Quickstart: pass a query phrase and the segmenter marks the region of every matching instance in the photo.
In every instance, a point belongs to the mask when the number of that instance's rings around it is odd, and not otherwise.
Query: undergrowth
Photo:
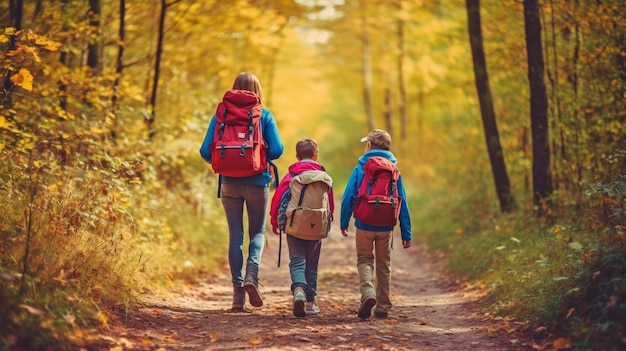
[[[193,168],[180,156],[157,155],[144,159],[123,160],[108,156],[75,161],[71,164],[61,164],[53,154],[24,154],[17,150],[3,149],[0,154],[0,192],[4,200],[0,205],[0,318],[0,350],[74,350],[85,342],[91,331],[107,327],[113,320],[122,319],[143,294],[156,294],[175,285],[213,272],[221,267],[227,235],[223,221],[217,213],[221,208],[213,195],[214,182],[199,170],[194,177],[184,173],[184,168]]]
[[[532,335],[539,344],[559,337],[571,340],[573,348],[579,350],[617,350],[626,347],[624,340],[626,332],[626,177],[622,176],[614,182],[593,184],[587,188],[586,199],[578,200],[579,208],[565,207],[550,221],[535,217],[532,211],[501,215],[494,212],[480,216],[473,212],[455,208],[457,220],[448,222],[430,221],[428,232],[432,233],[428,239],[431,250],[446,252],[451,272],[457,276],[487,286],[490,293],[483,305],[484,311],[512,317],[522,321],[527,321],[543,332]],[[471,213],[470,218],[462,217],[461,213]]]

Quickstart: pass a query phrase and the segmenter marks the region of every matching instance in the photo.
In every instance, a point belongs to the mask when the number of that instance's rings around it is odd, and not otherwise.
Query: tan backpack
[[[308,170],[297,175],[292,178],[289,185],[289,191],[291,196],[285,211],[286,218],[284,232],[295,237],[308,240],[317,240],[326,238],[331,227],[332,215],[330,208],[329,197],[329,192],[332,187],[332,179],[325,171],[319,170]]]

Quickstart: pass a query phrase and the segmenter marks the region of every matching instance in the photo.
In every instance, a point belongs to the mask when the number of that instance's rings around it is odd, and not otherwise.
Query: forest
[[[0,3],[0,55],[2,59],[0,100],[0,334],[0,349],[71,349],[79,330],[96,328],[134,308],[142,293],[172,289],[221,269],[227,250],[227,227],[216,191],[217,176],[197,153],[216,106],[239,72],[254,72],[264,87],[264,105],[274,112],[286,153],[276,162],[281,176],[295,159],[294,143],[302,137],[314,137],[320,144],[320,160],[333,176],[338,197],[363,147],[359,139],[375,127],[387,130],[393,136],[393,150],[404,178],[412,216],[414,241],[426,245],[430,254],[444,261],[451,276],[481,286],[487,292],[481,310],[525,320],[578,350],[617,350],[625,347],[626,318],[626,8],[621,0],[465,0],[11,0]]]

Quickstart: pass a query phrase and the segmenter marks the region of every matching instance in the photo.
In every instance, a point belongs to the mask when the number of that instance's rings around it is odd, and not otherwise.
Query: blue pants
[[[245,202],[247,212],[249,240],[247,263],[253,263],[260,266],[262,251],[263,251],[265,235],[265,225],[269,195],[269,188],[267,187],[242,184],[223,184],[222,187],[221,199],[228,224],[229,230],[229,261],[232,278],[232,282],[234,286],[242,286],[244,279],[243,265],[244,259],[243,254],[244,232],[243,220],[244,216],[243,210]]]
[[[305,240],[297,238],[291,235],[286,235],[288,244],[290,261],[289,266],[292,283],[291,288],[292,292],[298,287],[302,287],[305,291],[307,301],[311,302],[315,300],[317,285],[318,267],[321,249],[322,240]]]

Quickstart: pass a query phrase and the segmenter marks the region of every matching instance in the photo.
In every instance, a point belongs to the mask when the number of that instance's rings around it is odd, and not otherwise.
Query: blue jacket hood
[[[392,152],[386,150],[378,149],[371,149],[359,157],[358,160],[360,166],[363,166],[370,157],[377,156],[383,157],[389,160],[394,164],[397,164],[397,160]]]

